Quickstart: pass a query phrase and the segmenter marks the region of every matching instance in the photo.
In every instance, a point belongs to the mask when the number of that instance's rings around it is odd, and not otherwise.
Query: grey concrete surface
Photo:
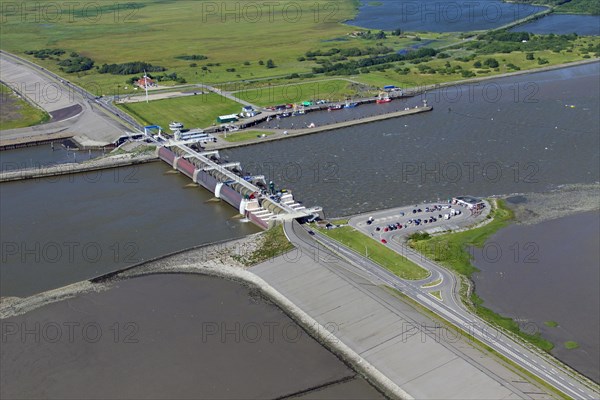
[[[251,271],[267,282],[324,326],[331,330],[337,338],[354,350],[381,372],[415,398],[497,399],[510,398],[549,398],[546,393],[472,346],[461,338],[453,339],[434,321],[420,313],[378,285],[372,283],[367,274],[328,253],[325,248],[315,249],[303,248],[303,250],[253,267]]]
[[[94,147],[103,146],[110,143],[130,129],[124,125],[117,111],[109,111],[88,93],[71,85],[48,71],[4,52],[0,52],[0,79],[30,101],[53,115],[67,117],[60,121],[52,120],[48,123],[32,127],[0,131],[0,142],[4,145],[13,141],[22,141],[30,137],[39,137],[43,135],[62,133],[72,134],[75,140],[84,147]],[[81,106],[81,112],[75,115],[68,111],[77,105]]]

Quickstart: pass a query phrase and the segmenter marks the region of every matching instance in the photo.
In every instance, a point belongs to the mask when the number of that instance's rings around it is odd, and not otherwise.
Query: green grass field
[[[267,106],[281,104],[300,104],[305,101],[314,101],[322,99],[332,101],[340,101],[344,100],[348,97],[360,97],[372,95],[378,93],[374,89],[345,80],[338,79],[332,80],[330,79],[312,82],[289,84],[285,85],[244,90],[235,93],[235,95],[241,99],[260,106]]]
[[[264,262],[291,251],[295,248],[287,239],[283,230],[283,225],[279,225],[275,227],[263,233],[262,232],[261,242],[258,248],[251,253],[239,256],[233,256],[246,266],[252,266]]]
[[[176,121],[183,123],[186,128],[205,128],[215,124],[218,116],[242,112],[242,106],[238,103],[213,93],[194,96],[188,96],[177,98],[151,101],[148,103],[143,102],[119,104],[117,106],[131,115],[139,122],[146,125],[155,124],[161,126],[164,130],[168,130],[169,122]]]
[[[349,226],[344,226],[333,230],[319,229],[322,233],[334,239],[357,252],[364,255],[366,254],[368,258],[384,267],[401,278],[411,280],[418,280],[423,279],[429,276],[429,272],[390,249],[384,245],[373,240],[367,238],[361,233]]]
[[[313,74],[312,68],[319,66],[318,62],[337,63],[335,59],[322,56],[309,60],[306,51],[358,48],[362,50],[384,46],[396,52],[429,40],[427,47],[443,48],[463,42],[459,33],[421,33],[403,36],[388,35],[383,39],[356,37],[350,34],[357,31],[366,31],[342,23],[356,15],[359,0],[350,0],[299,2],[286,0],[270,3],[248,3],[231,0],[216,2],[189,0],[132,0],[125,3],[112,3],[101,6],[96,3],[70,3],[61,7],[58,3],[30,2],[26,0],[17,0],[0,9],[3,25],[1,48],[29,59],[98,95],[132,94],[137,92],[127,80],[142,74],[124,75],[100,74],[97,69],[104,64],[121,63],[140,61],[167,68],[166,74],[176,73],[189,84],[206,83],[220,86],[227,90],[244,90],[238,96],[262,106],[285,103],[294,103],[321,98],[336,101],[347,97],[368,95],[363,86],[343,80],[334,75]],[[536,60],[530,61],[520,52],[485,55],[500,60],[498,71],[475,69],[472,62],[456,61],[470,51],[463,49],[446,49],[451,58],[430,60],[421,64],[395,62],[380,71],[374,69],[342,77],[365,85],[379,87],[390,84],[407,88],[464,79],[460,73],[424,73],[417,70],[422,64],[438,69],[448,62],[481,76],[490,76],[510,71],[506,64],[513,63],[523,70],[594,57],[594,52],[587,53],[587,41],[596,46],[600,38],[580,38],[576,49],[571,52],[540,51],[535,55],[548,60],[548,64],[538,65]],[[173,113],[163,117],[160,108],[148,113],[137,104],[123,107],[145,122],[165,123],[173,119],[189,120],[188,126],[212,124],[212,117],[225,112],[214,102],[210,107],[201,109],[206,115],[180,115],[182,110],[167,106]],[[73,73],[62,72],[56,62],[67,59],[72,51],[93,59],[96,66],[88,71]],[[24,54],[26,50],[38,50],[47,48],[66,50],[63,56],[40,59]],[[201,55],[208,58],[199,60],[180,59],[184,56]],[[350,57],[341,63],[372,57],[364,55],[359,57]],[[176,81],[162,81],[161,86],[174,86]],[[273,68],[268,68],[268,60],[273,60]],[[399,72],[400,68],[408,68],[407,73]]]
[[[459,66],[464,70],[469,70],[475,73],[476,77],[482,77],[498,75],[515,71],[507,67],[508,64],[514,64],[522,70],[533,70],[548,66],[583,60],[586,48],[583,44],[589,41],[580,38],[577,42],[577,50],[570,52],[562,51],[558,53],[549,50],[534,52],[536,60],[526,60],[526,52],[498,53],[478,56],[473,60],[468,62],[458,61],[453,57],[446,59],[435,59],[426,63],[430,67],[437,69],[441,68],[448,62],[452,66]],[[372,72],[368,74],[362,74],[352,77],[357,81],[369,85],[382,87],[390,82],[400,87],[418,87],[447,82],[458,81],[466,79],[459,73],[442,74],[438,73],[433,74],[421,73],[417,70],[417,65],[407,62],[400,68],[409,68],[410,72],[406,75],[397,72],[395,67],[382,72]],[[481,62],[488,58],[496,58],[501,66],[497,69],[474,68],[473,64],[477,61]],[[548,64],[538,64],[537,57],[548,60]],[[462,56],[462,52],[448,52],[458,57]]]
[[[260,2],[245,4],[236,0],[213,2],[190,0],[130,0],[126,3],[108,3],[100,9],[96,3],[73,3],[73,12],[65,5],[62,14],[42,3],[32,3],[26,0],[11,2],[16,8],[2,7],[0,14],[3,22],[2,37],[2,48],[20,55],[25,51],[47,48],[61,48],[69,52],[74,51],[94,59],[96,67],[103,64],[143,61],[169,68],[169,72],[175,71],[190,82],[224,82],[281,75],[310,70],[312,63],[298,63],[297,58],[308,50],[330,46],[348,46],[352,44],[325,43],[321,41],[344,36],[357,29],[340,23],[354,16],[358,4],[356,0],[298,2],[289,0],[282,0],[265,5]],[[104,94],[113,94],[118,83],[123,91],[126,77],[99,73],[91,71],[67,75],[70,80],[87,87],[98,86]],[[51,70],[60,72],[54,60],[41,60],[26,56]],[[177,55],[206,55],[208,60],[190,61],[176,59]],[[271,58],[276,66],[271,69],[258,63],[262,60],[265,64]],[[204,71],[200,68],[209,63],[220,64]],[[23,14],[14,8],[33,10]],[[235,67],[234,73],[226,71]]]
[[[273,134],[273,132],[251,131],[237,131],[239,132],[228,133],[227,136],[222,136],[225,141],[230,142],[239,142],[254,139],[264,134],[264,135],[268,136]]]
[[[0,130],[12,129],[33,126],[47,121],[51,118],[47,113],[40,109],[32,106],[26,101],[16,96],[12,90],[3,84],[0,84]]]

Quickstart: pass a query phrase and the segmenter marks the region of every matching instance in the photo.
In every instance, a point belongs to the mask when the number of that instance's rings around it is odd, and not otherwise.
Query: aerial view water
[[[245,172],[264,174],[279,186],[289,188],[308,205],[322,205],[329,216],[341,216],[466,193],[485,196],[530,191],[542,191],[567,183],[577,184],[598,182],[599,83],[597,78],[600,63],[573,67],[431,91],[421,97],[390,103],[396,107],[412,106],[426,99],[434,108],[433,112],[255,146],[250,146],[221,152],[225,158],[242,162]],[[1,232],[17,248],[3,254],[1,288],[2,296],[25,296],[79,281],[137,262],[200,244],[239,237],[258,230],[236,217],[237,211],[226,205],[213,203],[209,194],[161,163],[72,176],[2,184],[0,192]],[[556,355],[594,377],[594,365],[585,362],[587,355],[572,361],[590,343],[583,333],[578,339],[582,348],[565,354],[557,345]],[[281,121],[281,125],[313,120],[319,124],[344,115],[325,112]],[[561,315],[538,314],[534,309],[525,318],[538,322],[555,317],[562,326],[555,332],[565,332],[570,321]],[[45,248],[40,260],[22,259],[20,249]],[[577,273],[575,285],[589,278]],[[493,296],[481,295],[494,308]],[[367,114],[372,105],[355,109]],[[490,279],[482,267],[481,279]],[[561,341],[566,335],[550,337]]]
[[[120,399],[125,398],[181,399],[282,398],[325,386],[335,398],[358,399],[379,399],[383,397],[351,369],[311,337],[278,308],[251,289],[234,282],[198,275],[173,275],[151,275],[119,282],[107,291],[88,293],[69,300],[47,305],[21,316],[3,319],[3,343],[0,355],[0,393],[2,398]],[[37,325],[41,335],[4,334],[15,327],[34,331]]]
[[[320,134],[222,151],[223,156],[241,162],[247,171],[264,175],[298,194],[298,198],[308,203],[323,206],[328,216],[342,216],[426,200],[446,199],[461,192],[484,196],[527,191],[543,191],[563,183],[587,183],[600,181],[598,148],[600,144],[598,111],[600,107],[600,83],[597,78],[600,68],[600,62],[574,67],[445,88],[402,102],[358,107],[356,112],[367,113],[369,108],[386,107],[399,109],[419,103],[424,99],[435,108],[432,112],[346,128]],[[287,119],[280,122],[282,129],[312,121],[318,125],[344,119],[345,110]]]
[[[429,0],[234,2],[140,0],[113,5],[28,3],[1,6],[0,87],[4,106],[0,122],[0,136],[0,157],[0,399],[279,399],[352,400],[401,398],[599,398],[600,384],[600,115],[600,15],[558,15],[558,11],[596,13],[589,0],[544,5],[528,0],[435,1]],[[434,264],[442,258],[402,253],[405,238],[435,242],[449,232],[466,243],[476,269],[470,280]],[[131,166],[28,179],[60,163],[87,170],[112,162],[87,162],[107,155],[126,138],[113,154]],[[537,334],[554,345],[552,351],[513,328],[515,321],[525,333]],[[504,325],[483,306],[512,320]],[[534,33],[528,40],[502,31]],[[448,268],[470,268],[466,258]],[[439,204],[460,195],[454,207]],[[42,110],[54,123],[39,123]],[[68,137],[50,144],[48,137]]]
[[[600,35],[600,16],[596,15],[584,15],[562,14],[551,14],[525,24],[520,25],[510,29],[511,31],[520,32],[528,32],[536,34],[565,34],[576,33],[579,35]]]
[[[474,276],[477,292],[485,301],[485,305],[502,314],[514,318],[529,333],[539,332],[555,344],[552,353],[596,382],[600,382],[600,323],[595,316],[600,314],[600,295],[597,288],[600,278],[600,214],[596,211],[583,213],[530,225],[511,225],[491,237],[483,248],[473,250],[474,264],[482,271]],[[565,349],[564,342],[573,341],[579,345],[578,349]]]
[[[0,292],[2,296],[26,296],[65,285],[190,247],[244,236],[259,231],[254,225],[242,222],[234,209],[227,205],[211,202],[212,195],[197,187],[188,187],[190,180],[174,173],[164,163],[153,164],[11,183],[3,183],[0,192],[0,233],[3,238],[3,257],[0,269]]]
[[[488,0],[473,2],[441,2],[433,0],[417,1],[406,1],[382,0],[375,2],[363,2],[356,17],[346,23],[364,28],[386,30],[402,29],[403,31],[460,32],[496,28],[516,21],[541,11],[546,7],[534,6],[528,4],[503,2],[496,0]]]
[[[20,148],[12,150],[0,151],[0,171],[9,171],[13,170],[44,167],[59,164],[81,162],[101,156],[103,152],[98,150],[80,151],[69,149],[61,145],[58,141],[53,146],[47,144],[31,147]]]

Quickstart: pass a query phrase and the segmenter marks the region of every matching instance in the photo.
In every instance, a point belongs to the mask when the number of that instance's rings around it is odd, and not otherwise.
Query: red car
[[[383,244],[387,244],[387,240],[385,239],[381,239],[381,241]]]

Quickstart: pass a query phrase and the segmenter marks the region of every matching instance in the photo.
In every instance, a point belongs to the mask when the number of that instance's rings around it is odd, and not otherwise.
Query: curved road
[[[93,94],[36,64],[0,49],[0,59],[2,63],[2,78],[9,84],[18,85],[15,89],[19,90],[21,86],[27,91],[26,95],[33,101],[52,114],[54,118],[49,123],[27,128],[15,129],[2,132],[2,138],[6,140],[67,130],[76,135],[83,137],[83,141],[93,145],[103,145],[111,143],[125,132],[128,126],[141,131],[142,127],[134,120],[112,104],[102,101]]]
[[[407,281],[402,279],[365,257],[341,245],[336,241],[317,232],[313,236],[309,235],[303,227],[294,221],[284,223],[284,231],[290,242],[299,248],[314,253],[318,243],[334,249],[337,254],[359,268],[375,283],[382,283],[400,291],[415,301],[478,339],[518,365],[524,368],[571,397],[578,399],[598,399],[599,392],[587,386],[552,358],[552,362],[538,352],[526,347],[500,332],[478,317],[470,313],[461,302],[458,295],[459,285],[454,274],[417,253],[403,246],[395,240],[388,242],[389,247],[436,275],[431,278],[442,277],[443,283],[435,289],[441,290],[445,297],[443,301],[436,300],[421,286],[422,282]],[[361,216],[350,221],[355,227],[360,223]],[[366,216],[361,220],[366,222]]]

